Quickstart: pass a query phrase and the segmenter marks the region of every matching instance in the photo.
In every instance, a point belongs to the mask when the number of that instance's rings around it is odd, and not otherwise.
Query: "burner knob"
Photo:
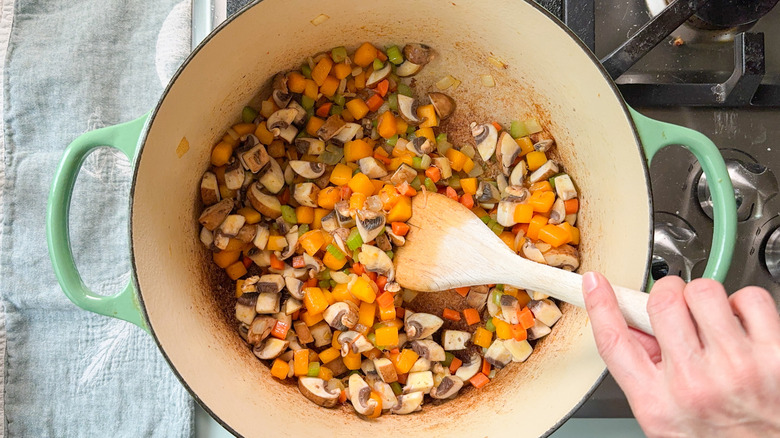
[[[776,282],[780,283],[780,228],[776,228],[769,236],[764,247],[764,263],[774,280]]]

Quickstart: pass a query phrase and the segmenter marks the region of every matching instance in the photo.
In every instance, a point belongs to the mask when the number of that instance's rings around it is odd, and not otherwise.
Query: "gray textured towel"
[[[3,0],[3,10],[14,12],[0,20],[0,44],[8,23],[13,19],[3,77],[3,142],[0,170],[0,286],[7,338],[4,409],[8,436],[32,437],[97,436],[106,437],[191,436],[193,403],[162,358],[150,336],[131,324],[79,310],[65,298],[55,279],[47,253],[44,226],[46,201],[52,175],[65,146],[84,131],[133,119],[152,108],[172,70],[180,64],[189,46],[189,0],[121,1],[81,0]],[[86,283],[99,293],[112,294],[128,281],[127,202],[131,169],[127,161],[107,148],[88,156],[76,186],[71,212],[71,235],[74,255]]]

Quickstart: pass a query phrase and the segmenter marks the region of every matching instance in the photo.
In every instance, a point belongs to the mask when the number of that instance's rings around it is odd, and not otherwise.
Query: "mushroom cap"
[[[498,140],[496,150],[496,158],[501,167],[502,173],[507,176],[509,176],[511,167],[514,162],[521,152],[520,146],[508,132],[504,131],[501,134]]]
[[[399,114],[404,121],[411,125],[415,126],[421,123],[415,112],[415,102],[414,98],[402,94],[398,94],[397,97],[398,110]]]
[[[377,405],[376,401],[370,398],[371,388],[359,374],[351,374],[348,381],[350,400],[353,406],[358,413],[363,415],[367,415],[373,412]]]
[[[225,199],[204,209],[199,218],[199,223],[208,230],[212,231],[218,227],[227,217],[234,206],[234,201],[231,199]]]
[[[298,382],[298,387],[300,391],[307,399],[320,406],[329,408],[334,407],[337,403],[339,396],[338,392],[333,393],[328,390],[327,384],[323,379],[315,377],[299,377]]]
[[[384,213],[377,212],[370,210],[361,209],[356,212],[356,220],[357,228],[363,242],[370,242],[376,238],[383,230],[386,222],[386,220]]]
[[[337,330],[344,331],[352,329],[357,324],[358,318],[358,308],[354,303],[347,301],[337,302],[327,307],[323,313],[323,317],[330,326]]]
[[[427,338],[440,329],[444,321],[436,315],[422,312],[417,312],[406,318],[404,325],[404,329],[410,341]]]
[[[420,43],[409,43],[404,46],[403,51],[404,58],[418,65],[423,66],[425,65],[433,59],[434,53],[431,47]]]
[[[454,375],[450,375],[443,378],[437,387],[432,388],[430,393],[431,397],[437,399],[446,399],[455,396],[464,384],[463,380]]]
[[[412,392],[398,396],[398,400],[396,405],[390,409],[391,413],[399,415],[408,414],[420,410],[424,397],[424,392]]]
[[[325,165],[323,163],[311,161],[293,160],[289,161],[290,167],[299,175],[308,179],[313,179],[318,178],[324,174],[326,169]]]
[[[394,280],[394,267],[392,261],[386,253],[373,245],[363,244],[361,248],[361,252],[358,256],[359,262],[369,271],[384,275],[387,277],[389,282]]]
[[[496,129],[491,123],[479,124],[472,122],[471,127],[471,132],[476,144],[477,150],[484,161],[488,161],[495,151],[498,139],[498,134]]]
[[[446,119],[452,115],[456,108],[456,104],[453,98],[446,94],[438,92],[432,92],[428,94],[428,96],[430,101],[439,117],[443,120]]]

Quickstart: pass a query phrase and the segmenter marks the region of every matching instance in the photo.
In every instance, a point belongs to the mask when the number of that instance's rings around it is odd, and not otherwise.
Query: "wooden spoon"
[[[413,201],[413,215],[407,223],[410,227],[405,245],[399,248],[395,256],[396,279],[401,286],[418,291],[429,292],[446,290],[460,287],[489,284],[507,284],[523,289],[537,291],[580,307],[584,307],[581,275],[528,260],[517,255],[478,218],[469,210],[459,203],[439,194],[428,193],[416,196]],[[613,286],[622,313],[629,325],[651,335],[652,330],[646,310],[648,294],[619,286]]]

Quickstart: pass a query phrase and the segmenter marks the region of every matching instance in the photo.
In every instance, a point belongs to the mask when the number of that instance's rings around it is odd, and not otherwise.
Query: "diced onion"
[[[403,301],[407,303],[412,301],[418,294],[418,292],[408,289],[404,289],[404,290],[402,294]]]
[[[231,128],[229,128],[226,130],[227,134],[235,140],[239,140],[240,138],[240,137],[236,131]]]
[[[180,158],[189,151],[189,141],[185,138],[187,137],[182,137],[182,138],[179,144],[176,149],[176,153],[179,159]]]
[[[495,82],[493,77],[491,76],[493,75],[482,75],[481,78],[482,84],[486,87],[493,87],[495,86]]]
[[[453,90],[458,88],[461,83],[461,81],[456,79],[452,86],[452,88]]]
[[[311,21],[312,24],[316,26],[324,22],[330,18],[330,17],[324,14],[320,14],[312,20]]]
[[[458,79],[456,79],[450,75],[446,75],[438,81],[436,83],[436,87],[440,90],[445,90],[450,87],[454,85],[457,80]]]
[[[489,56],[491,57],[488,57],[489,62],[498,68],[502,69],[507,67],[506,63],[499,59],[499,58],[493,56]]]

